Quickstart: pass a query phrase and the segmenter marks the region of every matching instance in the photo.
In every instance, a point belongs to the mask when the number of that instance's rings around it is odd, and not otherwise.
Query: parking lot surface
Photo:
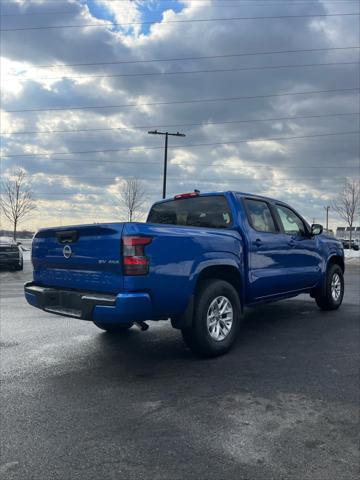
[[[248,310],[236,347],[226,356],[210,360],[195,358],[182,342],[180,334],[166,322],[152,323],[147,333],[132,328],[125,337],[112,337],[102,332],[90,323],[48,314],[28,306],[23,298],[22,283],[31,278],[30,265],[27,261],[24,272],[0,272],[1,292],[1,444],[0,477],[7,480],[97,479],[136,480],[184,479],[205,480],[348,480],[357,479],[359,474],[358,428],[359,420],[359,269],[355,264],[347,268],[345,301],[340,311],[324,313],[318,310],[314,301],[305,296]]]

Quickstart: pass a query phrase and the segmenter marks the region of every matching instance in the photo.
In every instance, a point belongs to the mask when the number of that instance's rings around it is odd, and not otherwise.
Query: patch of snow
[[[346,249],[344,250],[345,258],[347,259],[356,258],[360,258],[360,251],[356,251],[351,249]]]
[[[360,264],[360,251],[350,250],[351,249],[346,249],[344,250],[345,260],[346,264]]]
[[[29,250],[27,251],[23,251],[23,260],[26,261],[30,261],[31,259],[31,251]]]

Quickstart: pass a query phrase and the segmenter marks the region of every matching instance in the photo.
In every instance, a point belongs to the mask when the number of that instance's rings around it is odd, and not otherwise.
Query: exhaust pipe
[[[149,329],[149,325],[146,322],[142,321],[140,322],[134,322],[134,323],[141,331],[145,331]]]

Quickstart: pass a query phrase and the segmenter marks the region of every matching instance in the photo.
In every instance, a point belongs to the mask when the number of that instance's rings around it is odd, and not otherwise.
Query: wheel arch
[[[326,273],[332,265],[339,265],[343,272],[344,274],[345,270],[345,266],[344,257],[340,255],[336,254],[335,254],[331,256],[330,257],[327,262],[326,269]]]
[[[337,265],[341,268],[343,273],[345,272],[345,265],[344,258],[343,256],[336,253],[333,253],[328,259],[326,263],[326,267],[323,273],[322,279],[321,282],[317,288],[310,292],[310,296],[314,298],[319,294],[325,295],[326,285],[327,273],[331,267],[333,265]]]
[[[177,329],[180,329],[191,326],[193,320],[194,306],[195,298],[204,281],[211,279],[216,279],[223,280],[231,284],[238,293],[241,307],[241,313],[243,313],[244,305],[244,296],[243,279],[238,267],[233,264],[220,263],[215,265],[205,266],[198,274],[195,281],[192,294],[184,313],[180,315],[174,316],[171,319],[172,326]]]
[[[238,293],[242,310],[243,308],[243,280],[239,271],[235,266],[226,264],[220,265],[206,266],[198,275],[194,289],[194,295],[196,295],[201,285],[205,280],[214,279],[224,280],[232,285]]]

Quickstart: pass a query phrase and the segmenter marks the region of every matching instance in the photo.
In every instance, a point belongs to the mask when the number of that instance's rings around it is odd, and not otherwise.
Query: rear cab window
[[[160,203],[153,205],[148,216],[147,223],[186,226],[210,228],[230,228],[232,225],[232,218],[230,208],[224,195],[210,195],[208,196],[202,196],[187,198],[181,198]]]
[[[259,232],[268,233],[278,233],[278,231],[272,214],[269,206],[266,201],[258,199],[244,198],[245,207],[249,223],[253,229]]]

